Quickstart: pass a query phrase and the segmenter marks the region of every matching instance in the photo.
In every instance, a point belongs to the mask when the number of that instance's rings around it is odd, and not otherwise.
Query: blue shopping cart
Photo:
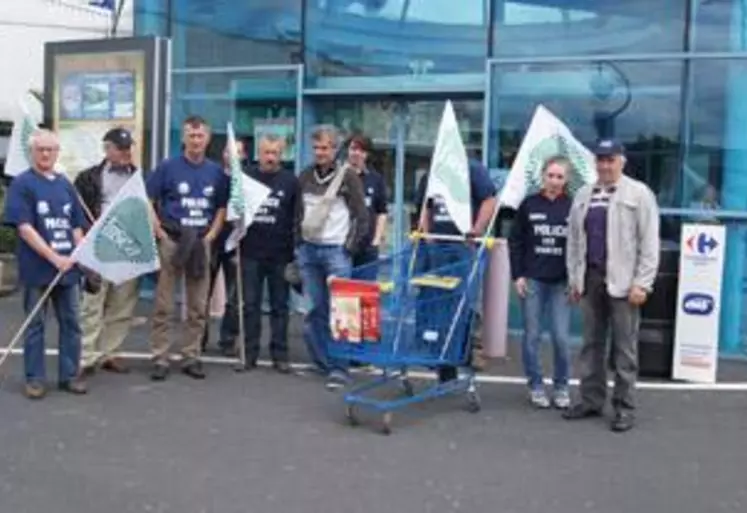
[[[381,374],[374,379],[350,390],[344,397],[347,418],[351,425],[358,425],[357,409],[370,409],[382,414],[383,433],[390,434],[394,411],[407,405],[450,394],[465,393],[469,410],[475,412],[480,411],[480,399],[476,387],[474,370],[470,367],[471,347],[471,328],[488,255],[486,249],[494,242],[488,238],[472,241],[457,237],[416,234],[403,250],[369,265],[354,269],[352,279],[330,278],[334,317],[337,286],[347,286],[345,301],[352,306],[353,318],[363,319],[358,323],[352,320],[353,330],[333,326],[333,342],[328,351],[333,358],[371,365],[381,370]],[[430,384],[416,389],[407,372],[413,368],[438,368],[444,366],[456,367],[460,371],[455,380]],[[356,283],[369,292],[356,297],[351,291]],[[396,395],[381,396],[384,387],[394,388]],[[363,310],[356,307],[356,299],[364,306]],[[373,300],[370,292],[373,288],[377,293]]]

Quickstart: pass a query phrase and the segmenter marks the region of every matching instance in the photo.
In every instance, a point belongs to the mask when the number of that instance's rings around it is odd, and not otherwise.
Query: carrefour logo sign
[[[689,293],[683,297],[682,309],[686,314],[693,315],[707,316],[712,313],[715,307],[715,301],[713,297],[707,294],[701,293]]]
[[[702,256],[708,256],[718,247],[719,243],[714,237],[704,232],[690,237],[686,240],[686,244],[691,253],[695,253]]]

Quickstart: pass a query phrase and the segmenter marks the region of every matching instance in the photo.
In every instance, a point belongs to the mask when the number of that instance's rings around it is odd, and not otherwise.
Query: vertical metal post
[[[393,250],[395,254],[401,251],[406,235],[404,214],[405,160],[406,156],[405,151],[407,123],[407,105],[403,102],[397,102],[395,109],[395,118],[394,122],[395,130],[395,189],[394,232]]]
[[[302,164],[304,153],[305,136],[304,129],[304,99],[303,95],[304,87],[304,64],[297,65],[296,80],[297,83],[296,98],[295,135],[295,141],[296,145],[294,170],[296,175],[300,174],[302,168]]]

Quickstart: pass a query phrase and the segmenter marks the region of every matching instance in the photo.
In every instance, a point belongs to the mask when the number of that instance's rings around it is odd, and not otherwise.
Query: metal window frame
[[[303,100],[304,96],[303,82],[305,69],[304,64],[291,64],[289,65],[230,66],[174,68],[169,75],[170,81],[174,75],[186,76],[191,75],[224,74],[253,74],[260,75],[264,73],[278,73],[287,72],[295,74],[296,80],[296,97],[295,134],[296,145],[294,155],[294,170],[297,175],[302,170],[303,148],[303,127],[304,105]],[[170,111],[174,95],[170,94],[167,100]],[[168,130],[172,129],[169,122]]]
[[[618,62],[682,61],[680,62],[727,60],[732,61],[747,60],[747,51],[737,52],[682,52],[660,53],[596,54],[569,56],[517,57],[501,57],[488,59],[486,63],[486,86],[483,119],[483,163],[487,166],[489,153],[487,149],[490,143],[491,112],[494,101],[492,91],[494,83],[493,72],[495,68],[502,65],[519,64],[556,64],[567,63],[571,64],[610,60]],[[720,210],[708,211],[710,217],[726,222],[747,223],[747,211]],[[672,217],[681,218],[702,215],[702,210],[687,208],[660,208],[660,216],[665,217]]]

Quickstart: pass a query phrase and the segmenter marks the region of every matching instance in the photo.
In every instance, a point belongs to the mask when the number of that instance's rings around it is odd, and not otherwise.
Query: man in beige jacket
[[[648,186],[622,174],[625,163],[624,148],[617,141],[603,140],[595,148],[598,176],[598,183],[584,187],[576,195],[570,214],[566,256],[571,299],[581,302],[583,321],[583,345],[580,356],[581,387],[580,402],[565,412],[564,417],[570,421],[602,415],[607,395],[607,338],[609,333],[612,343],[610,356],[615,382],[612,398],[614,416],[610,428],[617,433],[634,428],[635,391],[638,370],[638,345],[640,310],[652,290],[659,263],[659,212],[655,197]]]

